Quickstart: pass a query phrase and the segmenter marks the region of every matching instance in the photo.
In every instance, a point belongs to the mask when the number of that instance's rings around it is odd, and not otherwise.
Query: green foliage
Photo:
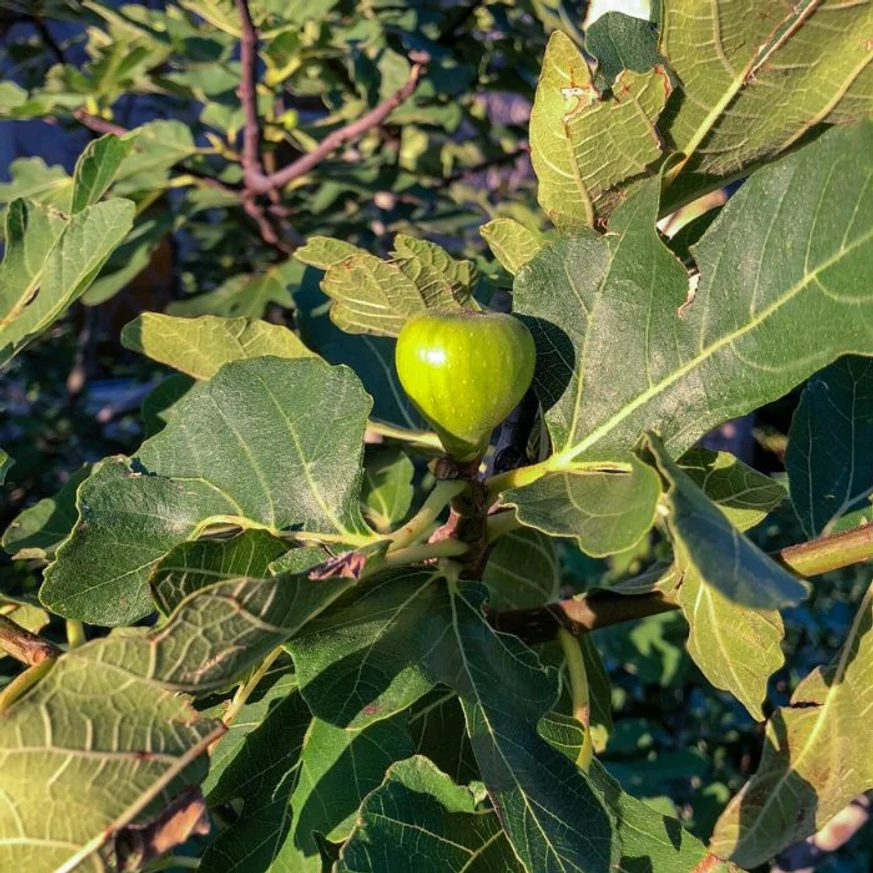
[[[5,563],[0,568],[1,869],[153,871],[198,863],[204,871],[556,871],[654,873],[751,870],[810,836],[873,783],[868,757],[873,588],[869,588],[873,323],[873,93],[870,3],[665,0],[653,23],[610,12],[581,33],[575,4],[552,2],[471,4],[181,0],[164,6],[45,4],[3,51],[12,74],[0,87],[0,115],[92,131],[71,174],[36,157],[15,160],[0,191],[5,228],[0,294]],[[481,414],[476,459],[448,457],[401,387],[395,364],[396,337],[421,314],[491,311],[537,347],[532,388],[491,436],[493,400],[522,394],[493,339],[474,339],[467,350],[477,366],[429,383],[426,408]],[[698,444],[710,430],[774,403],[791,414],[782,476]],[[101,399],[92,382],[97,371],[126,380],[142,410]],[[529,130],[492,104],[496,95],[532,104]],[[78,29],[53,45],[44,39],[62,19]]]

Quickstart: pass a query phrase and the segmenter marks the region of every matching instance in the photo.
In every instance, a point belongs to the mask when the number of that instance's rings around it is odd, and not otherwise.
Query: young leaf
[[[414,466],[408,455],[401,450],[385,447],[375,447],[372,451],[368,450],[365,460],[361,497],[363,511],[375,529],[384,533],[390,532],[406,518],[413,500],[414,492],[413,478],[414,474]]]
[[[456,260],[442,247],[426,240],[421,240],[398,233],[394,241],[393,258],[409,276],[415,274],[435,276],[441,283],[445,283],[452,297],[460,303],[464,303],[470,298],[477,275],[477,269],[470,260]],[[417,283],[421,289],[422,285],[417,279]]]
[[[785,459],[793,505],[806,535],[813,538],[827,532],[840,517],[866,504],[873,487],[873,456],[869,451],[873,438],[873,360],[848,355],[812,377],[805,388],[792,422]]]
[[[526,227],[513,219],[505,218],[497,218],[480,227],[480,234],[502,266],[513,275],[539,252],[544,244],[540,238]]]
[[[461,697],[472,745],[483,779],[516,854],[527,869],[607,873],[618,860],[621,848],[604,805],[587,779],[572,762],[541,739],[535,726],[557,699],[556,672],[543,668],[534,653],[513,637],[495,634],[481,611],[481,589],[463,594],[451,593],[451,631],[434,634],[428,662],[433,677],[455,689]]]
[[[197,379],[208,379],[215,375],[222,364],[232,361],[268,356],[290,359],[314,355],[292,331],[283,326],[245,318],[225,318],[207,315],[196,318],[181,318],[147,311],[123,327],[121,339],[124,346],[170,366]]]
[[[125,639],[102,639],[65,654],[26,696],[16,701],[0,719],[0,768],[3,774],[4,803],[0,807],[0,868],[42,870],[105,869],[98,855],[121,827],[162,810],[183,787],[200,782],[207,771],[206,750],[225,730],[220,722],[200,717],[185,698],[138,674],[125,663]]]
[[[664,69],[660,67],[645,73],[624,71],[615,83],[610,96],[603,99],[595,87],[587,63],[570,38],[559,30],[551,36],[546,52],[530,121],[531,160],[539,181],[538,200],[545,213],[560,230],[567,232],[593,226],[596,217],[609,212],[616,198],[610,196],[611,190],[628,179],[640,176],[661,154],[661,141],[655,125],[672,87]]]
[[[374,537],[363,521],[359,507],[362,443],[370,403],[355,375],[345,368],[333,368],[318,359],[281,360],[266,358],[227,363],[211,381],[200,383],[180,400],[164,430],[144,443],[131,468],[120,459],[105,461],[79,489],[79,522],[71,538],[58,551],[56,562],[46,571],[41,597],[54,611],[98,624],[130,623],[151,610],[146,584],[151,571],[170,549],[216,522],[278,531],[293,528],[346,541],[365,542]]]
[[[395,763],[389,770],[384,783],[367,797],[361,809],[357,826],[341,852],[336,873],[377,873],[384,870],[399,870],[408,868],[411,858],[415,858],[416,870],[425,873],[520,873],[525,869],[518,861],[494,811],[484,811],[480,805],[482,797],[475,789],[456,785],[427,758],[417,756]]]
[[[788,706],[779,708],[767,724],[766,743],[757,772],[725,809],[716,826],[710,847],[714,853],[749,869],[772,858],[784,848],[816,832],[856,796],[873,786],[873,766],[868,747],[870,710],[873,705],[873,686],[868,679],[873,666],[873,585],[863,599],[840,654],[829,667],[816,669],[797,686]]]
[[[329,315],[335,324],[348,333],[356,334],[367,333],[379,336],[397,336],[404,324],[410,317],[423,313],[429,308],[459,308],[447,283],[424,282],[421,286],[397,264],[383,261],[369,254],[350,256],[328,269],[322,282],[323,291],[335,301]]]
[[[111,185],[123,161],[130,151],[136,138],[136,131],[122,139],[110,134],[99,138],[88,144],[78,159],[74,173],[72,198],[70,212],[74,214],[99,201]]]
[[[717,177],[734,173],[751,164],[775,157],[820,123],[846,123],[865,116],[870,110],[871,54],[862,34],[873,28],[873,9],[869,4],[808,0],[788,5],[750,0],[690,0],[681,4],[664,4],[660,48],[682,86],[682,99],[671,102],[663,123],[678,151],[693,157],[689,169]],[[810,195],[803,210],[804,217],[813,217],[809,205],[820,202]],[[785,215],[796,214],[786,207]]]

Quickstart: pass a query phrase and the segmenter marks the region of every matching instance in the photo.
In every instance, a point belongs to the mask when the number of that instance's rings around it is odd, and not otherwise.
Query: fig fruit
[[[410,320],[401,330],[396,347],[395,360],[401,384],[415,406],[434,428],[448,454],[460,461],[472,461],[484,455],[492,430],[506,418],[530,386],[534,374],[535,346],[529,330],[521,321],[510,315],[498,313],[434,311]]]

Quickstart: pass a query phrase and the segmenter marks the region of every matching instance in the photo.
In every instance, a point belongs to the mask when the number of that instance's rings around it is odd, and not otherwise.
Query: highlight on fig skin
[[[533,338],[525,325],[512,315],[500,313],[433,311],[411,320],[402,329],[397,342],[395,357],[400,382],[416,408],[435,430],[448,454],[460,461],[469,462],[481,457],[487,449],[491,432],[509,415],[532,383],[536,355]]]

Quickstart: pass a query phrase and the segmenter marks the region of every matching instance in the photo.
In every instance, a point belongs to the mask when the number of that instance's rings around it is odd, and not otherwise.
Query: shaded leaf
[[[628,15],[618,11],[612,11],[600,16],[585,30],[585,51],[596,59],[598,80],[602,77],[605,85],[610,85],[623,69],[644,72],[664,62],[657,49],[658,36],[656,27],[650,21]]]
[[[180,318],[147,311],[123,327],[121,339],[124,346],[170,366],[197,379],[210,379],[226,362],[268,356],[287,358],[307,357],[313,354],[292,331],[283,326],[245,318],[225,318],[207,315],[196,318]]]
[[[365,459],[364,474],[361,496],[365,515],[376,530],[386,533],[398,526],[406,517],[411,506],[414,494],[413,478],[414,468],[412,461],[402,450],[385,447],[375,447],[373,451],[368,451]]]
[[[838,518],[866,504],[873,487],[873,457],[869,451],[873,438],[873,360],[847,356],[812,377],[805,388],[792,421],[785,458],[793,506],[806,535],[812,538],[828,532]]]
[[[678,600],[690,629],[687,645],[688,652],[711,683],[717,688],[731,692],[759,722],[764,719],[761,703],[765,700],[769,677],[784,664],[784,657],[781,646],[784,635],[783,621],[778,611],[749,609],[723,595],[694,564],[679,557],[677,569],[681,580],[678,590]],[[739,531],[744,531],[756,524],[783,499],[785,491],[770,478],[750,468],[727,453],[716,453],[693,448],[679,461],[679,466]]]
[[[172,302],[166,309],[168,315],[190,317],[209,315],[262,319],[269,307],[274,304],[284,308],[292,308],[293,300],[288,286],[299,277],[300,265],[295,260],[289,260],[267,270],[261,274],[243,274],[230,277],[215,290],[184,300]]]
[[[254,731],[249,733],[218,784],[209,794],[210,803],[243,800],[242,818],[221,834],[205,853],[202,864],[214,872],[266,870],[322,871],[322,863],[316,834],[338,841],[347,837],[362,799],[381,783],[386,770],[393,761],[407,756],[413,751],[409,734],[401,718],[378,722],[352,733],[312,719],[300,695],[292,692],[274,705]]]
[[[455,689],[462,700],[469,734],[482,777],[516,854],[526,869],[578,871],[588,873],[611,870],[621,850],[614,836],[609,815],[587,778],[572,762],[541,739],[535,726],[558,698],[557,673],[542,666],[534,653],[514,637],[496,634],[482,614],[481,591],[451,594],[452,616],[451,633],[442,632],[430,653],[429,666],[435,678]]]
[[[406,869],[412,857],[421,873],[452,871],[456,873],[510,873],[524,870],[514,854],[494,811],[481,809],[481,794],[474,789],[456,785],[427,758],[417,756],[395,764],[389,769],[385,782],[365,799],[356,829],[342,850],[337,869],[340,873],[374,873],[385,870]]]
[[[518,518],[524,525],[535,528],[550,536],[574,537],[582,550],[591,555],[600,557],[630,549],[649,531],[655,519],[657,502],[661,492],[660,480],[649,468],[632,461],[629,470],[604,470],[603,465],[579,466],[571,471],[549,473],[530,485],[506,491],[503,496],[505,502],[516,507]]]
[[[163,380],[147,394],[142,403],[141,410],[145,438],[153,436],[161,430],[175,411],[176,405],[196,383],[192,378],[180,373],[174,373]]]
[[[523,528],[500,537],[491,552],[481,580],[489,592],[489,606],[495,608],[518,608],[539,606],[557,597],[560,581],[560,572],[553,540],[536,530]]]
[[[767,723],[765,748],[757,772],[725,809],[716,826],[709,848],[720,857],[731,859],[742,867],[753,867],[774,857],[784,848],[816,832],[857,795],[873,786],[873,770],[867,742],[869,735],[869,712],[873,704],[873,686],[868,679],[873,666],[873,585],[861,603],[841,652],[829,667],[816,669],[797,686],[787,707],[780,707]]]
[[[641,175],[661,154],[661,141],[656,128],[657,119],[671,90],[669,78],[661,66],[643,74],[626,70],[619,75],[609,96],[603,98],[594,85],[587,63],[571,39],[559,30],[550,36],[530,120],[531,160],[539,181],[538,200],[545,213],[559,229],[565,232],[593,226],[596,216],[610,212],[615,200],[610,191],[627,180]]]
[[[56,547],[70,535],[77,518],[75,500],[78,487],[90,473],[90,465],[84,465],[73,473],[56,495],[42,500],[22,511],[10,524],[3,533],[2,546],[7,553],[19,559],[36,559],[49,560],[53,557]]]
[[[327,613],[313,621],[286,646],[294,659],[301,692],[316,717],[340,727],[356,728],[400,713],[429,691],[434,684],[423,663],[427,653],[428,633],[438,633],[445,627],[447,603],[444,584],[435,572],[411,569],[383,574],[350,591]]]
[[[725,598],[750,609],[770,610],[797,603],[806,596],[807,586],[766,555],[741,533],[669,456],[660,440],[648,434],[641,447],[641,455],[648,457],[660,473],[667,488],[665,498],[666,516],[680,573],[692,571]]]

